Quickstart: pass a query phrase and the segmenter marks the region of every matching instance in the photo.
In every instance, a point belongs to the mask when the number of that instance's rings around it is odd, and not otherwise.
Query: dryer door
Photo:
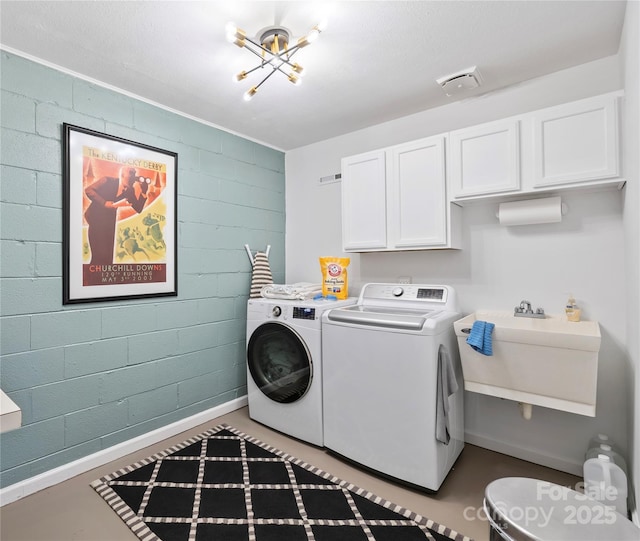
[[[302,398],[310,387],[313,374],[313,368],[310,354],[306,345],[298,333],[286,325],[270,322],[259,326],[250,337],[247,350],[248,368],[252,378],[259,389],[270,399],[280,403],[292,403]]]

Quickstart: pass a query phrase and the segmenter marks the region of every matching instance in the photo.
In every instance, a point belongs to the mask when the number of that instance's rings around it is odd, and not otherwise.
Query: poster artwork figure
[[[139,214],[144,208],[147,202],[147,192],[150,184],[139,179],[135,168],[126,166],[119,169],[119,178],[108,176],[102,177],[88,186],[85,191],[87,198],[91,201],[85,213],[85,218],[88,225],[88,240],[91,251],[91,265],[108,265],[114,262],[114,247],[118,209],[126,207],[130,207]]]
[[[63,233],[63,304],[153,296],[177,296],[177,154],[164,150],[64,123],[63,127],[64,167]]]

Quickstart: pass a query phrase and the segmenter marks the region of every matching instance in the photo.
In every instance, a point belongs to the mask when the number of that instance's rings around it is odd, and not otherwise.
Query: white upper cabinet
[[[521,185],[519,119],[507,119],[456,131],[449,133],[449,152],[450,184],[453,198],[459,198],[520,190]]]
[[[605,95],[547,109],[533,113],[533,127],[534,171],[533,184],[535,188],[613,178],[619,176],[618,114],[616,95]]]
[[[625,180],[621,178],[619,151],[618,100],[624,94],[620,91],[528,113],[342,159],[342,197],[343,249],[347,252],[356,252],[454,248],[460,248],[460,206],[477,200],[491,198],[513,198],[539,193],[598,187],[618,186]]]
[[[447,242],[447,230],[445,158],[445,139],[442,135],[394,147],[389,152],[391,172],[389,179],[388,215],[389,219],[389,244],[396,249],[437,246],[444,246]]]
[[[387,245],[386,182],[386,171],[385,150],[380,150],[349,157],[342,159],[342,222],[343,250],[348,251],[365,251],[381,249],[385,249]]]
[[[614,92],[451,132],[448,141],[448,159],[450,199],[459,203],[490,197],[525,195],[534,193],[619,184],[622,180],[619,164],[619,150],[618,101],[623,92]]]
[[[451,247],[451,226],[446,189],[445,148],[445,136],[441,135],[342,159],[342,198],[343,250],[362,252],[369,251],[426,249]]]

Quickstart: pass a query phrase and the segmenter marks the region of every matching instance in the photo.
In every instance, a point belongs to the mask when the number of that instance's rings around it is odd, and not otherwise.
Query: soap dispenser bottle
[[[568,298],[565,310],[568,321],[575,322],[579,322],[581,315],[581,309],[579,309],[576,303],[575,299],[572,294],[569,294],[569,298]]]

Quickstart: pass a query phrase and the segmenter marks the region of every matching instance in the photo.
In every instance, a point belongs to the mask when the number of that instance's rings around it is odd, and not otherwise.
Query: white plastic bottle
[[[621,449],[614,440],[605,434],[599,433],[590,439],[587,450],[598,448],[602,445],[609,445],[612,450],[624,456]]]
[[[627,475],[628,471],[626,462],[623,456],[610,445],[603,443],[596,447],[594,447],[588,450],[585,456],[586,460],[593,458],[597,458],[602,455],[605,455],[609,457],[610,461],[614,463],[620,467]]]
[[[610,457],[604,454],[600,454],[595,458],[590,458],[586,460],[583,467],[583,471],[585,487],[584,491],[586,495],[601,502],[605,505],[614,507],[617,512],[628,518],[628,512],[627,497],[628,493],[627,476],[621,467],[613,462]]]

